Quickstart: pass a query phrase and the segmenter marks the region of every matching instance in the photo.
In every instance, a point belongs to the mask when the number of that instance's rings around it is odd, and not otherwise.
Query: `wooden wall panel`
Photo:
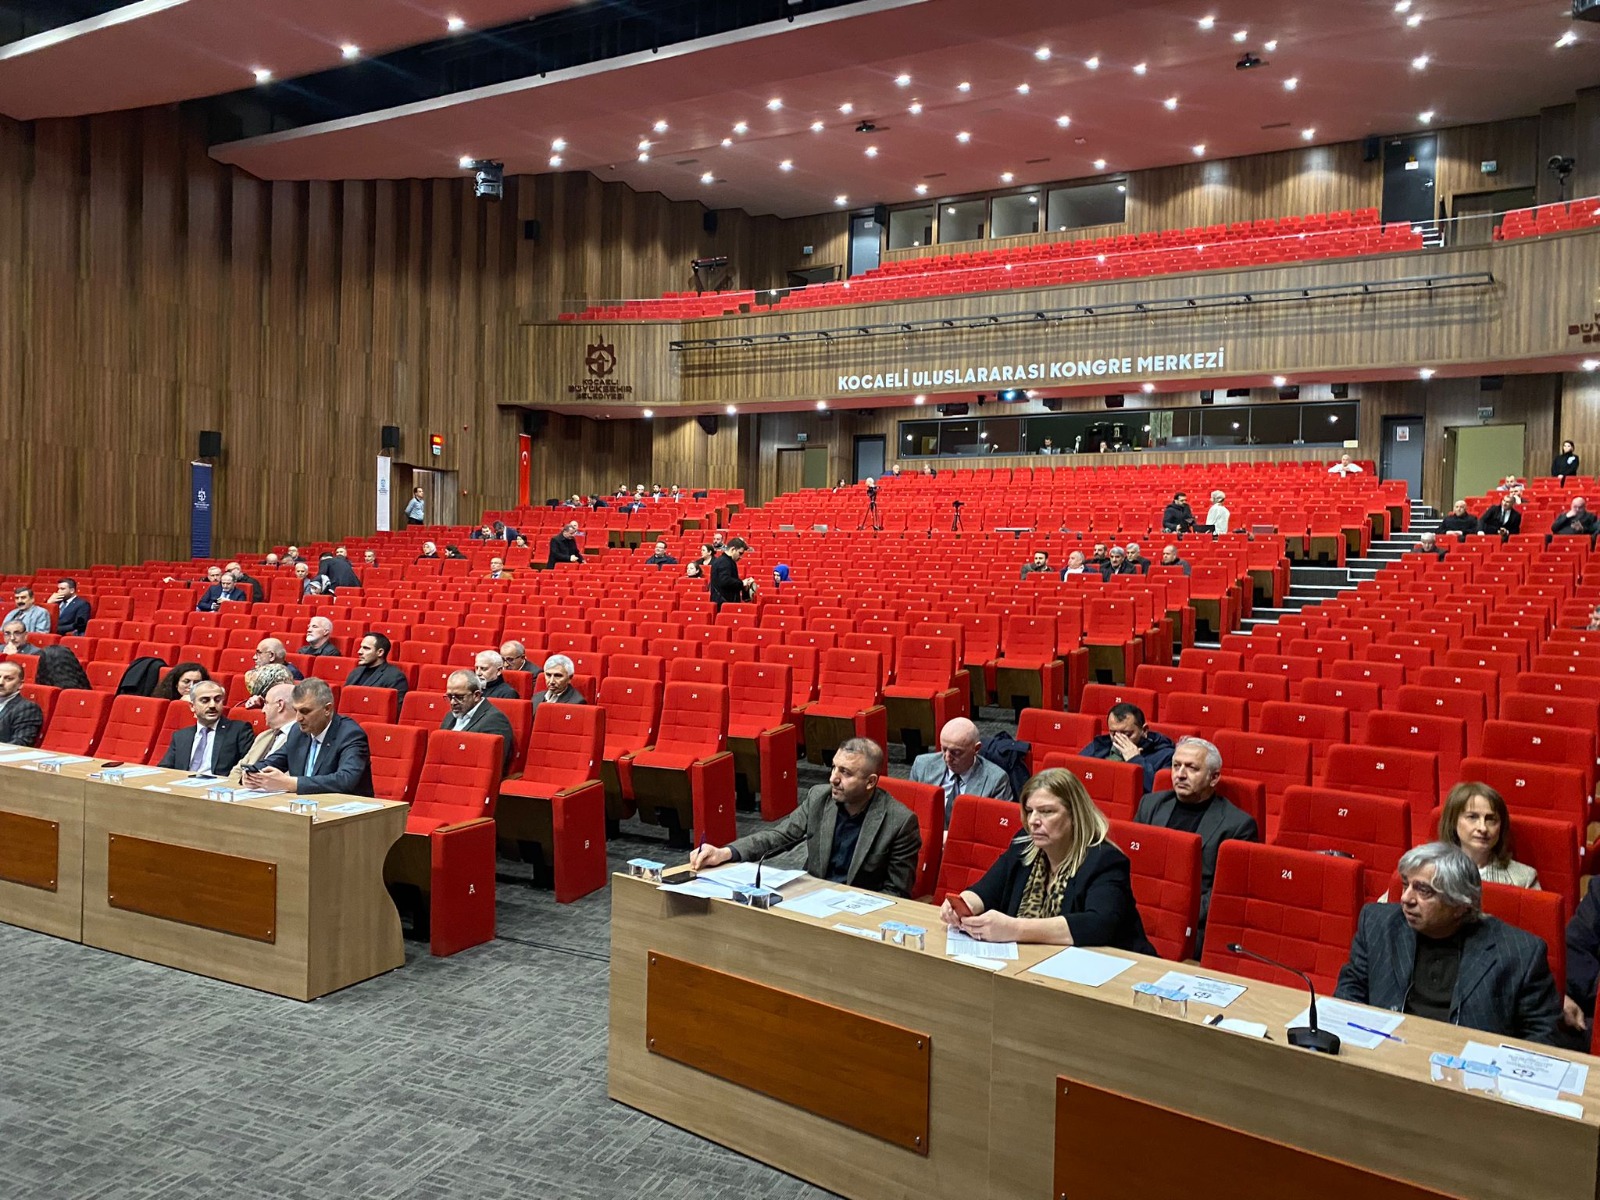
[[[741,451],[747,418],[718,417],[718,430],[714,435],[705,433],[693,417],[656,417],[651,423],[653,438],[653,469],[656,481],[667,487],[674,483],[691,490],[699,487],[722,488],[748,487],[741,477]],[[771,454],[764,442],[759,448],[763,454]]]
[[[1562,377],[1559,422],[1553,439],[1556,443],[1546,457],[1547,461],[1553,455],[1561,440],[1573,439],[1583,470],[1600,477],[1600,371],[1568,374]],[[1541,473],[1549,468],[1546,460],[1540,467]]]

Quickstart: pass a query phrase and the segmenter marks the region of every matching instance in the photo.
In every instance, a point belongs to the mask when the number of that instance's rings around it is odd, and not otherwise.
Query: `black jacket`
[[[1105,946],[1153,956],[1156,952],[1146,937],[1131,886],[1131,869],[1126,855],[1112,843],[1104,842],[1089,849],[1084,861],[1064,889],[1059,915],[1067,919],[1076,946]],[[970,890],[982,900],[985,909],[1017,916],[1032,865],[1023,861],[1024,845],[1014,842]]]
[[[1170,767],[1175,747],[1170,738],[1147,726],[1143,753],[1138,756],[1138,764],[1143,767],[1145,774],[1144,788],[1147,793],[1152,790],[1155,776],[1160,770]],[[1096,737],[1079,752],[1081,756],[1105,760],[1122,761],[1115,752],[1111,735],[1103,734]]]
[[[1485,510],[1479,520],[1478,529],[1481,534],[1516,534],[1520,532],[1521,522],[1521,513],[1515,507],[1508,511],[1501,506],[1497,505]]]
[[[314,657],[318,656],[335,657],[340,656],[340,650],[330,640],[319,647],[313,647],[308,644],[300,647],[297,653]]]
[[[1464,536],[1478,532],[1478,520],[1469,513],[1460,516],[1450,513],[1441,519],[1437,532],[1441,534],[1456,533]]]
[[[473,709],[468,724],[462,732],[500,735],[504,742],[502,772],[510,770],[515,751],[514,734],[507,716],[487,700],[482,700]],[[440,729],[453,730],[457,728],[455,715],[447,713],[442,720]]]
[[[583,561],[583,555],[575,540],[557,534],[550,539],[549,548],[548,566],[553,568],[559,563],[569,563],[574,556]]]
[[[1554,534],[1582,534],[1593,535],[1596,531],[1596,519],[1593,513],[1586,511],[1575,518],[1565,511],[1555,519],[1550,530]]]
[[[345,686],[385,687],[398,691],[398,704],[403,705],[408,688],[408,684],[404,672],[391,663],[384,663],[374,667],[358,666],[346,679]]]
[[[1558,453],[1553,460],[1550,472],[1551,476],[1562,477],[1578,475],[1579,470],[1579,456],[1575,454],[1562,454]]]
[[[84,636],[92,611],[89,603],[80,596],[74,596],[59,606],[57,615],[56,634],[64,636]]]
[[[374,793],[368,738],[361,726],[350,717],[334,714],[327,732],[312,775],[305,774],[311,739],[296,725],[291,731],[283,749],[263,760],[261,766],[274,768],[296,777],[300,794],[337,793],[371,797]]]
[[[1195,956],[1199,955],[1202,946],[1201,937],[1208,915],[1210,897],[1218,851],[1223,841],[1230,840],[1260,841],[1255,819],[1223,797],[1217,794],[1201,819],[1198,834],[1201,840],[1202,875],[1199,926],[1196,931]],[[1137,823],[1168,827],[1178,803],[1176,791],[1168,790],[1146,794],[1140,801],[1134,818]]]
[[[716,556],[712,561],[709,587],[711,600],[719,606],[725,603],[739,603],[745,600],[744,587],[738,571],[738,562],[724,554]]]
[[[37,745],[43,726],[43,714],[39,705],[24,695],[18,694],[0,709],[0,742],[16,746],[33,747]]]
[[[1193,530],[1195,523],[1194,515],[1189,505],[1174,502],[1166,505],[1162,517],[1162,529],[1167,532],[1185,532]]]

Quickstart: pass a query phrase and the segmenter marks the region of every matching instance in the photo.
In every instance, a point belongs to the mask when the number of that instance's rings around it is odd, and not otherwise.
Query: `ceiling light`
[[[1248,37],[1248,30],[1241,29],[1235,32],[1232,36],[1233,40],[1237,43],[1244,43]]]
[[[769,111],[778,111],[782,109],[783,105],[783,101],[779,98],[772,98],[767,102],[766,106]]]
[[[1135,74],[1142,76],[1146,74],[1148,68],[1146,62],[1141,62],[1134,65],[1132,69]]]
[[[792,160],[785,159],[779,163],[779,169],[786,172],[793,170],[793,164]]]
[[[1414,57],[1411,61],[1411,66],[1413,70],[1425,70],[1429,63],[1429,56],[1424,54]]]
[[[1155,386],[1151,383],[1145,382],[1141,387],[1142,392],[1149,395],[1155,391]]]
[[[638,144],[637,149],[641,151],[648,151],[651,147],[652,143],[647,139],[642,139]]]
[[[1117,192],[1126,194],[1126,185],[1120,183],[1117,187]]]
[[[1192,150],[1195,155],[1199,157],[1204,157],[1206,150],[1206,145],[1202,143],[1192,147]]]
[[[748,124],[740,120],[733,128],[733,132],[737,135],[743,135],[748,132]]]
[[[704,184],[708,185],[714,182],[714,176],[712,172],[706,171],[700,177],[700,181]]]
[[[1034,57],[1039,61],[1048,61],[1051,57],[1051,49],[1047,46],[1041,46],[1034,51]]]
[[[564,151],[567,147],[567,143],[564,138],[558,137],[551,142],[551,149],[556,152]]]
[[[912,81],[910,74],[902,73],[896,77],[895,82],[897,86],[906,87],[910,85]]]
[[[825,411],[827,408],[827,403],[823,400],[816,401],[816,407],[818,411]]]
[[[1030,195],[1029,200],[1030,204],[1034,205],[1038,204],[1038,195]]]
[[[737,415],[737,406],[730,404],[725,407],[726,414],[730,416]]]
[[[458,163],[460,169],[467,170],[473,168],[475,161],[471,156],[461,156]]]
[[[1593,359],[1583,360],[1581,365],[1583,370],[1587,372],[1592,372],[1600,368],[1600,360]]]
[[[351,60],[359,57],[361,52],[359,47],[353,44],[346,43],[340,46],[342,57],[347,60]]]
[[[1413,28],[1419,27],[1424,17],[1420,13],[1416,13],[1407,18],[1406,23],[1408,27]]]
[[[1418,373],[1420,378],[1425,381],[1430,379],[1435,375],[1435,370],[1431,368],[1421,368]]]
[[[1027,95],[1031,90],[1030,85],[1025,82],[1018,85],[1016,89],[1019,94]]]
[[[1094,56],[1084,61],[1085,67],[1090,70],[1098,70],[1101,64],[1099,56]]]
[[[1216,19],[1212,14],[1199,19],[1198,24],[1201,29],[1209,30],[1214,27]]]
[[[1278,44],[1277,40],[1273,39],[1266,42],[1263,47],[1264,50],[1269,53],[1277,51]]]
[[[923,104],[919,101],[913,101],[908,110],[911,115],[920,115],[923,110]]]
[[[1289,77],[1283,81],[1283,89],[1289,91],[1293,91],[1297,89],[1299,81],[1297,77]]]
[[[648,162],[650,158],[648,151],[641,151],[637,157],[637,161],[642,162]]]
[[[558,154],[552,154],[548,160],[551,167],[558,168],[562,166],[563,160],[562,156]]]
[[[917,405],[923,405],[926,401],[926,396],[919,394],[914,396],[913,403]]]
[[[1395,13],[1405,13],[1411,8],[1412,0],[1398,0],[1394,7]]]
[[[845,195],[837,195],[834,202],[838,206],[844,206],[848,204],[848,197]]]
[[[822,121],[818,120],[813,122],[810,127],[811,131],[820,133],[820,132],[824,131],[825,126]]]
[[[947,206],[946,210],[947,214],[954,215],[956,212],[956,208],[953,206]]]
[[[920,183],[915,186],[916,195],[926,195],[929,189],[925,183]]]
[[[1071,118],[1067,115],[1061,115],[1056,120],[1056,124],[1061,128],[1068,128],[1071,124]]]
[[[653,131],[658,134],[667,132],[669,127],[667,121],[663,120],[657,120],[653,126]]]
[[[1273,386],[1281,388],[1287,384],[1287,377],[1280,375],[1275,375],[1272,380]]]
[[[466,21],[459,16],[451,16],[447,18],[447,30],[450,32],[459,32],[464,29],[466,25]]]
[[[1578,40],[1576,33],[1571,29],[1562,34],[1555,44],[1556,48],[1564,48],[1573,44]]]
[[[269,82],[272,77],[272,73],[270,69],[262,68],[254,68],[252,72],[256,82],[259,84]]]
[[[870,158],[878,156],[878,149],[875,145],[866,147],[864,155]]]
[[[1314,139],[1315,135],[1315,128],[1308,128],[1301,131],[1301,136],[1303,140],[1310,141]]]
[[[1101,159],[1095,159],[1093,165],[1096,171],[1102,171],[1106,169],[1107,164],[1107,160]]]
[[[850,102],[844,102],[839,107],[840,114],[849,115],[854,112],[854,105]]]
[[[720,145],[724,148],[732,147],[734,141],[730,138],[723,138]]]
[[[963,81],[957,84],[957,90],[964,93],[970,92],[972,84],[967,81]]]
[[[1419,121],[1423,124],[1430,124],[1433,120],[1436,114],[1433,110],[1428,110],[1419,114]]]
[[[1178,106],[1178,98],[1175,96],[1164,99],[1163,104],[1168,111],[1175,111]]]
[[[956,137],[957,141],[964,144],[970,142],[971,138],[970,132],[964,130],[957,133]]]
[[[1002,173],[1000,177],[1002,182],[1008,184],[1012,183],[1015,177],[1013,172],[1008,171]]]

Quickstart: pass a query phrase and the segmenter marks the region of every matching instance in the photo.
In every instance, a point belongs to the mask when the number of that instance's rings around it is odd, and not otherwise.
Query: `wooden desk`
[[[0,764],[0,921],[74,941],[82,941],[83,785],[81,774],[58,775],[42,773],[11,764]]]
[[[1226,1015],[1268,1024],[1273,1041],[1246,1038],[1198,1024],[1215,1009],[1195,1004],[1187,1021],[1134,1009],[1131,984],[1155,980],[1178,964],[1128,955],[1136,965],[1098,990],[1025,973],[1058,948],[1022,946],[1018,961],[993,974],[947,959],[936,910],[904,900],[864,917],[821,921],[778,908],[768,911],[662,893],[646,882],[619,876],[614,877],[609,1093],[613,1098],[849,1197],[1043,1198],[1054,1195],[1057,1095],[1064,1077],[1285,1146],[1308,1164],[1344,1164],[1398,1181],[1396,1195],[1440,1194],[1479,1200],[1594,1200],[1600,1171],[1600,1077],[1590,1078],[1581,1121],[1562,1118],[1428,1082],[1428,1054],[1490,1037],[1409,1016],[1400,1030],[1406,1042],[1325,1057],[1287,1047],[1282,1028],[1307,1003],[1301,990],[1235,977],[1248,989]],[[699,964],[770,987],[928,1034],[932,1050],[928,1145],[921,1155],[650,1051],[647,1041],[649,951]],[[904,920],[929,930],[924,953],[859,939],[830,928],[835,923],[875,930],[883,920]],[[1132,1128],[1125,1143],[1105,1146],[1134,1184],[1141,1155],[1151,1149]],[[851,1063],[822,1059],[841,1089],[852,1086]],[[825,884],[806,880],[785,891],[797,896]],[[1206,1188],[1228,1194],[1227,1180],[1212,1178]],[[773,1071],[789,1069],[777,1047]]]

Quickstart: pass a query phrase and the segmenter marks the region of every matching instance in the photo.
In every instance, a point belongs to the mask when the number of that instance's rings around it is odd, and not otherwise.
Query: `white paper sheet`
[[[1216,1028],[1243,1035],[1263,1039],[1268,1037],[1268,1027],[1264,1024],[1223,1017],[1219,1016],[1215,1022],[1206,1022]]]
[[[172,781],[170,787],[181,789],[203,789],[226,785],[226,781],[223,777],[209,776],[191,776],[184,779]]]
[[[141,790],[145,790],[167,794],[171,794],[172,790],[169,786],[153,785],[144,785]]]
[[[39,762],[50,761],[58,766],[75,765],[92,761],[92,756],[70,755],[58,755],[52,756],[48,754],[29,765],[37,767]]]
[[[758,864],[742,862],[723,865],[697,874],[703,878],[708,877],[733,886],[756,887],[755,875]],[[761,869],[761,887],[780,890],[795,880],[805,876],[805,871],[798,869],[785,869],[767,866]]]
[[[893,905],[894,901],[888,898],[834,889],[820,889],[804,896],[784,901],[784,906],[786,910],[817,918],[833,917],[846,913],[865,915]]]
[[[1180,988],[1185,992],[1187,1000],[1225,1009],[1247,990],[1244,986],[1175,971],[1170,971],[1157,981],[1158,986],[1170,988]]]
[[[1588,1067],[1563,1058],[1506,1045],[1491,1045],[1474,1041],[1468,1043],[1459,1056],[1469,1061],[1493,1063],[1501,1068],[1500,1079],[1502,1090],[1508,1085],[1537,1088],[1549,1093],[1552,1099],[1559,1091],[1581,1096],[1586,1086]]]
[[[15,763],[31,761],[52,757],[52,751],[35,749],[14,748],[0,754],[0,763]]]
[[[881,931],[864,929],[840,923],[832,925],[833,929],[865,939],[882,942],[884,938]]]
[[[1351,1023],[1391,1035],[1404,1021],[1403,1014],[1369,1008],[1323,997],[1318,997],[1319,1028],[1337,1035],[1344,1045],[1375,1050],[1389,1040],[1376,1034],[1352,1027]],[[1287,1028],[1309,1027],[1309,1007],[1287,1023]]]
[[[1002,959],[984,959],[962,954],[948,955],[948,961],[976,967],[994,972],[1002,970],[1007,966],[1006,961]]]
[[[161,768],[149,766],[132,766],[112,769],[121,771],[124,779],[136,778],[161,773]]]
[[[980,941],[957,929],[949,929],[946,933],[946,954],[982,960],[1014,960],[1018,958],[1017,942],[994,942]]]
[[[731,887],[703,877],[680,884],[661,884],[657,890],[671,893],[705,898],[730,899],[733,893]]]
[[[1582,1120],[1584,1108],[1575,1102],[1558,1099],[1550,1089],[1530,1086],[1524,1087],[1502,1081],[1499,1096],[1515,1103],[1571,1118]]]
[[[1030,973],[1091,987],[1100,987],[1134,965],[1132,960],[1075,947],[1070,947],[1027,969]]]
[[[376,803],[360,801],[349,801],[343,803],[323,808],[321,812],[342,815],[354,815],[379,810],[383,806]]]

